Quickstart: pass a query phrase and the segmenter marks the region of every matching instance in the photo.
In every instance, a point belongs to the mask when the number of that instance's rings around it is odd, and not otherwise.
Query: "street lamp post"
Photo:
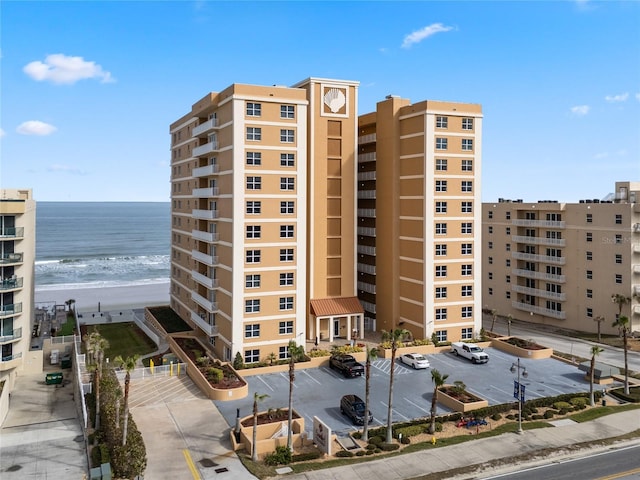
[[[517,388],[514,389],[514,394],[518,401],[518,429],[517,434],[523,434],[522,423],[522,409],[523,391],[523,387],[520,382],[521,372],[522,369],[522,377],[525,378],[529,375],[528,374],[525,367],[520,365],[520,358],[518,358],[516,363],[512,363],[510,370],[512,374],[517,372]]]

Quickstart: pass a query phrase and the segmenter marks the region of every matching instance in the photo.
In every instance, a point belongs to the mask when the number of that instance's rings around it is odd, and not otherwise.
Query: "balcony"
[[[512,252],[511,255],[514,259],[530,261],[547,263],[559,265],[563,265],[567,262],[565,257],[557,257],[525,253],[517,252]]]
[[[539,272],[522,269],[512,269],[512,273],[517,276],[528,278],[538,279],[560,283],[566,283],[566,276],[562,275],[548,274],[543,272]]]
[[[371,218],[376,218],[376,210],[374,209],[357,209],[357,215],[358,217]]]
[[[209,336],[215,336],[219,334],[218,327],[217,325],[210,325],[206,320],[202,318],[194,312],[192,310],[191,315],[191,320],[202,330]]]
[[[209,255],[205,253],[202,253],[196,250],[192,250],[192,257],[193,259],[210,266],[214,266],[218,265],[218,257]]]
[[[10,317],[22,312],[22,303],[13,304],[5,305],[0,306],[0,318]]]
[[[4,265],[19,264],[23,262],[23,254],[21,253],[8,253],[0,255],[0,265]]]
[[[16,328],[18,329],[14,329],[12,333],[10,334],[0,336],[0,344],[6,344],[14,342],[20,340],[22,337],[22,328]]]
[[[360,254],[375,256],[376,254],[376,247],[363,245],[358,245],[357,248],[357,252]]]
[[[24,228],[22,227],[11,227],[7,228],[0,228],[0,238],[24,238]]]
[[[196,168],[193,169],[192,174],[193,177],[205,177],[213,175],[218,173],[219,169],[217,164],[213,164],[205,166]]]
[[[527,312],[531,312],[545,316],[562,320],[566,319],[566,312],[562,311],[551,310],[546,308],[535,306],[520,302],[512,301],[512,307],[519,310]]]
[[[376,286],[377,285],[368,283],[362,282],[357,282],[357,289],[360,290],[373,294],[376,294]]]
[[[633,266],[633,272],[636,274],[640,274],[640,264],[637,264]]]
[[[371,152],[367,153],[362,153],[358,155],[358,162],[361,163],[375,162],[376,160],[376,152]]]
[[[211,187],[207,188],[197,188],[192,190],[192,196],[201,198],[205,198],[217,196],[219,195],[219,188],[217,187]]]
[[[209,243],[213,243],[218,241],[219,239],[219,234],[217,233],[211,233],[205,232],[198,230],[192,230],[192,238],[196,239],[197,240]]]
[[[640,253],[640,243],[637,243],[633,244],[633,252],[636,253]]]
[[[20,278],[16,278],[4,279],[0,281],[0,291],[5,291],[19,289],[23,287],[23,279],[21,276]]]
[[[360,145],[370,143],[375,143],[377,138],[376,133],[372,133],[374,134],[363,135],[358,137],[358,145]]]
[[[541,237],[522,236],[514,235],[511,237],[513,242],[528,244],[554,246],[563,247],[567,244],[565,239],[558,239]]]
[[[219,211],[217,210],[194,210],[196,209],[192,210],[192,216],[197,219],[210,220],[217,219],[219,216]]]
[[[361,181],[371,181],[376,180],[376,171],[366,171],[364,172],[358,172],[358,180]],[[363,155],[367,155],[369,154],[365,154]]]
[[[364,264],[360,263],[357,263],[357,271],[370,274],[375,275],[376,271],[376,267],[373,265]]]
[[[358,193],[358,199],[376,199],[376,191],[374,190],[359,190]]]
[[[640,295],[640,285],[633,285],[633,295],[637,295],[636,296]]]
[[[16,354],[2,357],[0,360],[0,371],[4,371],[12,369],[17,367],[21,365],[22,352]]]
[[[210,142],[193,149],[192,154],[193,157],[197,157],[202,156],[216,152],[217,152],[218,148],[218,142]]]
[[[518,293],[540,297],[560,301],[566,301],[566,293],[560,293],[552,292],[544,290],[532,288],[519,285],[512,285],[511,290]]]
[[[191,293],[191,298],[199,305],[206,310],[211,313],[218,311],[217,303],[211,301],[193,291]],[[204,323],[204,324],[208,325],[205,321],[201,319]]]
[[[512,225],[517,226],[533,227],[550,228],[565,228],[565,221],[554,221],[540,220],[518,219],[512,219]]]
[[[204,286],[210,288],[208,289],[218,288],[219,284],[218,279],[212,279],[203,274],[200,273],[192,269],[192,277],[195,281]]]
[[[219,127],[217,118],[213,118],[199,125],[192,130],[192,136],[197,137],[201,135],[206,134],[212,130]]]
[[[636,314],[640,314],[640,305],[635,305],[633,309],[633,313]]]
[[[360,301],[365,311],[376,314],[376,305],[372,303],[364,301]]]
[[[375,237],[376,235],[376,230],[375,228],[367,227],[358,227],[357,230],[357,234],[363,236]]]

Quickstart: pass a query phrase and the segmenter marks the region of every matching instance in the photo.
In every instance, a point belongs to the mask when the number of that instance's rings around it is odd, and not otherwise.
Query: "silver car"
[[[430,363],[428,359],[424,355],[417,353],[409,353],[401,355],[400,359],[403,364],[412,366],[415,369],[425,369],[430,367]]]

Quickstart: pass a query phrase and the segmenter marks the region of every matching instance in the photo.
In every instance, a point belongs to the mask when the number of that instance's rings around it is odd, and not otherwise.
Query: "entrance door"
[[[335,337],[339,337],[340,335],[340,321],[336,319],[334,319],[333,322],[333,331],[334,329],[333,336]]]

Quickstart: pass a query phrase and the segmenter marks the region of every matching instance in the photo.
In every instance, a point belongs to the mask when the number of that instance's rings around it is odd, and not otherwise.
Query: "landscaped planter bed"
[[[452,385],[445,385],[437,390],[437,401],[443,405],[457,412],[467,412],[488,406],[488,402],[465,390],[461,390]]]
[[[553,349],[542,346],[533,342],[515,337],[502,337],[491,340],[491,346],[507,353],[523,358],[538,359],[550,358],[553,354]]]

